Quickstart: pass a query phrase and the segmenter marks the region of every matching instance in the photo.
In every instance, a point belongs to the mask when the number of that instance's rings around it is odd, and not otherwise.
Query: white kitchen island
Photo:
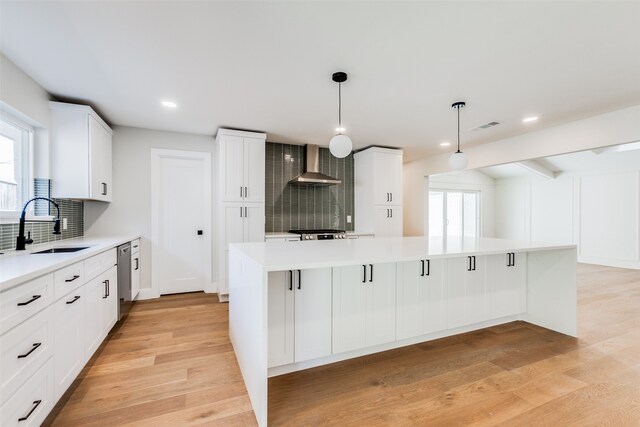
[[[230,306],[230,333],[234,348],[259,425],[267,426],[268,377],[517,320],[523,320],[567,335],[576,336],[576,246],[484,238],[447,241],[418,237],[326,241],[230,244],[229,258]]]

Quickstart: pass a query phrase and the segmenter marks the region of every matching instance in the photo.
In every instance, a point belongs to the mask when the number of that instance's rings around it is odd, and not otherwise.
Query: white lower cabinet
[[[55,394],[56,400],[60,398],[75,379],[82,369],[85,363],[84,324],[85,311],[84,302],[84,286],[75,290],[65,297],[57,301],[54,305],[54,323],[55,327],[54,342],[54,366]]]
[[[445,287],[445,281],[444,261],[440,259],[432,260],[426,259],[418,261],[399,262],[397,266],[397,313],[396,336],[397,340],[409,338],[447,329],[447,295]]]
[[[487,302],[488,316],[493,319],[524,313],[526,309],[527,253],[508,253],[506,254],[493,255],[487,257]]]
[[[26,426],[40,426],[55,404],[53,372],[53,361],[50,357],[47,362],[34,373],[6,402],[0,410],[0,423],[3,427]]]
[[[332,285],[331,268],[284,271],[269,273],[268,305],[268,363],[269,367],[277,366],[324,357],[331,354],[331,299]]]
[[[332,314],[333,324],[332,330],[333,354],[395,341],[396,309],[396,263],[382,263],[340,267],[333,268],[333,310]]]
[[[48,307],[0,337],[0,381],[1,385],[0,389],[1,405],[8,399],[23,385],[27,378],[33,375],[53,353],[54,341],[54,326],[52,312],[52,308]]]
[[[466,256],[468,257],[452,258],[447,260],[448,317],[447,328],[454,328],[480,322],[487,320],[486,297],[486,256]]]
[[[117,320],[118,299],[117,294],[117,267],[113,267],[108,270],[85,285],[85,315],[84,319],[85,357],[85,361],[89,359],[98,348],[108,333],[115,324]]]

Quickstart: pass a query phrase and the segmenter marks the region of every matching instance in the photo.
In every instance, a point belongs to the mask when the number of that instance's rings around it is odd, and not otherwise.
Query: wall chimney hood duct
[[[319,146],[308,144],[304,146],[304,152],[305,160],[303,172],[288,182],[293,185],[320,186],[327,186],[341,184],[341,180],[335,178],[321,173],[319,171]]]

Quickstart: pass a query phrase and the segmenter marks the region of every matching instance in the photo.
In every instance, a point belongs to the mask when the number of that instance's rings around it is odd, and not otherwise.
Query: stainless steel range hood
[[[305,163],[304,166],[303,173],[290,180],[289,183],[295,185],[320,186],[327,186],[341,184],[341,180],[335,178],[321,173],[319,171],[319,147],[316,145],[307,144],[304,148]]]

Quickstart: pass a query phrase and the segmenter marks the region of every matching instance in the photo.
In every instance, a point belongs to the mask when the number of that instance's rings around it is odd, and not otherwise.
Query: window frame
[[[21,166],[23,169],[26,162],[27,171],[22,171],[22,187],[21,198],[18,210],[0,210],[0,224],[15,223],[19,220],[24,203],[28,200],[34,197],[34,170],[35,166],[34,153],[34,148],[35,128],[27,123],[10,114],[5,111],[0,111],[0,121],[26,132],[28,139],[26,145],[22,147],[24,159]],[[52,216],[34,216],[34,206],[30,205],[27,211],[27,219],[31,221],[50,221]],[[26,187],[23,182],[26,181]]]
[[[476,189],[462,189],[438,187],[431,187],[428,189],[429,197],[431,192],[438,192],[443,193],[443,220],[442,239],[448,239],[449,237],[447,233],[447,193],[461,193],[463,200],[463,208],[461,219],[461,228],[463,231],[463,236],[457,236],[454,238],[465,238],[464,233],[464,193],[476,194],[476,236],[473,238],[480,238],[482,235],[482,190]],[[431,216],[431,208],[429,204],[428,209],[427,232],[429,229],[429,220]],[[430,233],[428,237],[432,237]]]

